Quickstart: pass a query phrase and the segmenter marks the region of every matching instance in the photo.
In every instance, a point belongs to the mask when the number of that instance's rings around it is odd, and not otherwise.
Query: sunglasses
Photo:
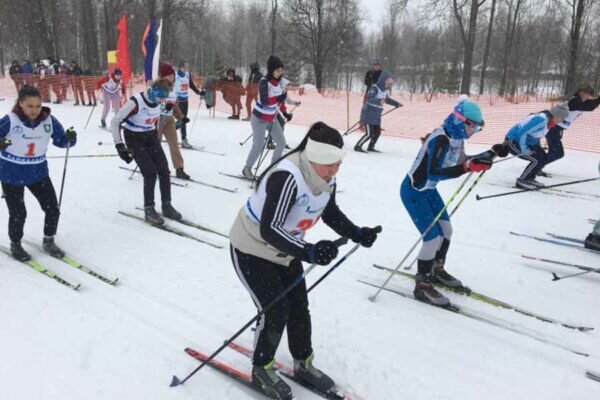
[[[455,116],[460,120],[471,127],[474,133],[476,133],[482,130],[485,124],[484,120],[481,122],[477,122],[467,118],[455,111],[453,113],[454,117]]]

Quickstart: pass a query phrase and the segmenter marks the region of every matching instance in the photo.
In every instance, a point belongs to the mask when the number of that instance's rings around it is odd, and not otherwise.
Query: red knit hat
[[[165,62],[161,62],[159,65],[159,77],[161,78],[170,75],[175,75],[175,71],[174,69],[169,63]]]

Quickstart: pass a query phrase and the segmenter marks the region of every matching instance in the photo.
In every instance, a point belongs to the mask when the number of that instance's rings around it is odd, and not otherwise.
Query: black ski
[[[526,259],[549,263],[552,264],[563,266],[576,268],[585,271],[591,272],[595,272],[599,273],[596,268],[570,263],[563,262],[561,261],[553,260],[537,257],[526,255],[521,255],[521,257]]]
[[[242,175],[231,174],[222,172],[219,172],[219,174],[230,177],[242,180],[247,182],[251,182],[252,183],[256,181],[253,179],[249,179],[245,177]]]
[[[323,392],[310,385],[295,375],[293,368],[290,368],[279,362],[275,361],[274,367],[280,374],[316,394],[326,399],[333,400],[351,400],[351,397],[342,393],[337,387],[327,392]],[[243,345],[232,342],[227,346],[251,359],[253,355],[253,350]]]
[[[583,245],[574,243],[568,243],[563,241],[552,239],[531,235],[511,231],[510,234],[521,237],[525,237],[528,238],[547,243],[555,244],[567,247],[579,249],[580,250],[597,254],[599,254],[600,252],[595,250],[585,248]]]
[[[526,336],[533,339],[546,344],[551,345],[581,356],[588,357],[590,354],[569,348],[561,343],[550,341],[543,337],[538,336],[530,332],[518,329],[507,323],[501,323],[466,310],[464,308],[453,305],[446,307],[437,307],[432,305],[430,306],[434,307],[461,315],[474,320],[502,329]],[[411,292],[398,289],[393,289],[384,287],[383,290],[393,293],[412,300],[418,301]],[[380,285],[360,280],[357,281],[369,286],[379,288]]]
[[[120,169],[131,172],[133,173],[133,172],[141,174],[142,173],[138,170],[140,169],[133,169],[123,166],[119,166]],[[170,184],[174,186],[182,187],[186,187],[188,186],[187,183],[183,184],[178,182],[175,182],[171,180]]]
[[[205,150],[204,147],[190,146],[192,147],[181,147],[186,150],[190,150],[202,152],[218,156],[225,156],[225,153],[213,152],[214,151]]]
[[[223,249],[223,246],[206,241],[198,238],[185,232],[179,230],[174,228],[167,225],[162,225],[154,224],[150,222],[145,220],[145,218],[127,212],[119,211],[118,210],[119,214],[129,217],[145,223],[151,226],[164,231],[172,233],[181,237],[196,241],[203,244],[219,249]]]
[[[560,235],[552,233],[547,232],[546,234],[552,238],[579,244],[584,245],[585,241],[581,239],[574,238]]]
[[[600,373],[590,371],[586,371],[586,376],[591,379],[596,381],[600,382]]]
[[[541,321],[558,325],[568,328],[584,332],[593,330],[593,327],[580,326],[564,322],[529,311],[502,301],[471,290],[471,289],[465,287],[462,289],[445,286],[438,283],[434,283],[434,286],[456,293],[467,296],[473,299],[487,304],[506,309],[509,309],[526,316],[537,319]],[[373,267],[407,278],[414,280],[417,279],[415,275],[400,270],[396,271],[390,268],[375,264],[373,264]]]
[[[577,192],[569,192],[557,189],[549,188],[541,188],[540,190],[536,190],[532,192],[563,197],[584,200],[593,201],[593,198],[586,198],[585,196],[595,197],[595,195],[591,195]],[[488,185],[501,187],[509,189],[514,189],[518,187],[506,184],[490,182],[483,182]]]
[[[188,226],[207,232],[212,233],[225,238],[230,238],[226,235],[210,228],[205,227],[199,224],[183,219],[181,220],[172,220],[174,221],[182,224]],[[137,210],[144,211],[142,207],[136,207]],[[162,213],[159,214],[164,217]]]

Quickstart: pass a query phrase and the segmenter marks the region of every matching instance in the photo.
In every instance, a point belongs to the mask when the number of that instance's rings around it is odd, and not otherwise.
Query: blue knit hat
[[[465,128],[465,121],[469,120],[481,125],[484,123],[480,107],[478,104],[471,100],[465,95],[461,95],[458,100],[453,112],[445,119],[443,125],[444,129],[452,139],[469,139]]]

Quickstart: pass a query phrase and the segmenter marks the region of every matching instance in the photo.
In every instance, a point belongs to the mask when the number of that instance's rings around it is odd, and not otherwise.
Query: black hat
[[[267,67],[268,75],[272,75],[273,71],[274,71],[279,68],[283,68],[284,66],[283,62],[276,56],[272,55],[268,59],[267,63]]]

